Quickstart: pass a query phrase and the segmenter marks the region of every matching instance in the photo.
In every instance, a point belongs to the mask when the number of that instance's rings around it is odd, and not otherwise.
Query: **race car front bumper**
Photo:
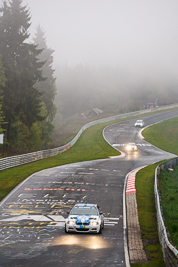
[[[65,225],[65,231],[68,232],[78,232],[85,233],[89,232],[87,233],[91,233],[93,232],[98,233],[100,232],[100,228],[101,228],[100,224],[92,225],[78,225],[74,224],[74,225],[67,223]]]

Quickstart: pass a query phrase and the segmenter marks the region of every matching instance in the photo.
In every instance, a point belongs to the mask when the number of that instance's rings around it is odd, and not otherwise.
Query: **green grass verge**
[[[140,224],[144,249],[147,255],[149,261],[144,263],[131,264],[131,266],[138,267],[160,267],[165,266],[163,258],[162,249],[158,239],[157,224],[156,212],[154,196],[154,179],[155,169],[158,164],[154,164],[144,168],[139,171],[136,176],[136,194],[138,211],[139,221]]]
[[[168,152],[174,153],[174,154],[178,155],[178,137],[177,139],[178,133],[178,117],[172,119],[170,119],[154,125],[150,127],[145,129],[142,133],[147,141],[156,146]]]
[[[165,224],[169,232],[174,245],[178,248],[178,200],[177,196],[178,192],[178,167],[174,171],[170,173],[166,170],[162,170],[161,175],[159,181],[159,189],[161,194],[161,198],[163,209],[163,213],[165,221]],[[178,155],[178,117],[162,122],[149,128],[145,129],[143,133],[146,140],[160,148],[167,151]]]
[[[178,248],[178,196],[178,165],[173,172],[167,172],[169,171],[163,169],[160,176],[159,183],[159,188],[161,195],[161,202],[163,209],[163,214],[167,228],[170,234],[170,236],[174,245]]]
[[[137,201],[139,221],[141,229],[144,248],[148,256],[149,262],[146,263],[132,264],[132,266],[137,267],[150,267],[165,266],[162,253],[161,247],[159,243],[157,231],[156,212],[155,208],[154,191],[154,180],[155,168],[161,163],[156,163],[158,164],[151,165],[141,170],[137,173],[136,178]],[[177,222],[178,210],[178,201],[177,197],[178,189],[178,171],[171,173],[166,172],[168,171],[163,171],[163,178],[160,179],[161,199],[162,200],[164,216],[166,220],[166,224],[172,236],[172,239],[175,245],[177,245],[178,235],[178,226]],[[161,122],[145,129],[142,133],[146,140],[152,144],[162,149],[171,153],[178,154],[178,138],[177,140],[178,132],[178,117]]]
[[[1,171],[0,180],[0,201],[15,187],[26,178],[32,174],[36,172],[44,169],[62,165],[77,162],[87,161],[95,159],[102,159],[107,158],[110,156],[116,156],[120,154],[120,152],[112,148],[102,137],[102,129],[108,124],[99,124],[88,129],[83,133],[75,145],[67,151],[56,156],[35,162],[25,165]]]

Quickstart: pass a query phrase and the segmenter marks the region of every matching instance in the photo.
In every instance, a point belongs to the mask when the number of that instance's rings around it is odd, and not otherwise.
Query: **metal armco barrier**
[[[139,115],[152,112],[153,111],[160,111],[178,107],[178,103],[170,105],[169,105],[151,109],[146,109],[128,113],[105,118],[101,119],[88,123],[82,127],[78,133],[74,138],[74,139],[64,146],[52,149],[44,150],[25,154],[9,157],[4,158],[0,159],[0,170],[2,170],[14,167],[32,162],[39,160],[44,159],[48,157],[54,156],[63,152],[67,150],[75,144],[83,132],[88,128],[95,125],[102,123],[114,121],[120,119],[127,118],[133,116]]]
[[[176,158],[169,161],[158,166],[155,171],[155,185],[154,187],[155,199],[157,214],[158,231],[160,244],[161,244],[164,258],[165,263],[167,267],[177,267],[178,265],[178,250],[169,242],[164,222],[160,205],[160,200],[158,186],[158,181],[161,169],[167,169],[171,166],[172,167],[174,167],[178,165],[178,158]]]

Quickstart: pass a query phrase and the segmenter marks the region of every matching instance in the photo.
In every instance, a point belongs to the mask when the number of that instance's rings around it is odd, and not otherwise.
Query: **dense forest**
[[[45,31],[38,25],[34,36],[30,35],[31,15],[28,6],[24,6],[22,0],[12,0],[10,1],[3,1],[0,11],[0,134],[4,134],[4,144],[0,146],[0,152],[1,156],[24,153],[48,148],[61,145],[81,126],[85,124],[89,120],[94,120],[98,116],[106,116],[133,111],[145,108],[146,103],[151,102],[157,105],[165,105],[174,103],[178,101],[178,92],[177,88],[178,80],[173,77],[165,80],[166,75],[152,73],[149,69],[147,74],[135,75],[134,71],[126,69],[121,65],[108,65],[92,66],[80,64],[74,66],[58,64],[55,70],[53,68],[53,56],[54,50],[48,47],[45,35]],[[95,108],[103,112],[99,115],[90,113]],[[76,121],[76,126],[73,128],[69,126]]]

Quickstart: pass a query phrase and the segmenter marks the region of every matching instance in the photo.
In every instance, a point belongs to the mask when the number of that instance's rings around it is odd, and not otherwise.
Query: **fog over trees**
[[[165,105],[178,102],[178,33],[177,29],[178,21],[177,11],[178,7],[178,2],[174,0],[141,1],[123,0],[53,0],[52,2],[44,0],[10,0],[0,2],[0,132],[5,134],[5,144],[0,149],[6,152],[17,153],[41,149],[56,145],[58,137],[63,133],[65,139],[69,136],[63,131],[70,123],[72,119],[83,119],[83,125],[87,120],[87,112],[95,107],[103,111],[102,116],[109,116],[115,114],[133,111],[144,108],[146,103],[151,102],[157,105]],[[90,117],[91,120],[97,117]]]
[[[177,102],[178,98],[177,88],[178,84],[178,51],[177,47],[178,37],[177,27],[178,21],[177,13],[178,7],[178,2],[175,0],[171,1],[165,0],[150,1],[130,0],[66,0],[53,0],[53,4],[47,1],[43,1],[43,9],[40,9],[43,0],[34,1],[36,0],[25,1],[31,9],[33,25],[31,29],[33,32],[35,23],[40,23],[45,31],[48,42],[54,49],[54,61],[57,90],[56,100],[57,114],[60,114],[59,118],[70,116],[74,113],[80,113],[93,107],[98,107],[105,111],[111,113],[123,112],[131,110],[143,108],[145,103],[157,101],[158,105],[167,104]]]
[[[79,65],[74,67],[65,65],[67,66],[62,66],[56,71],[58,79],[57,84],[58,91],[56,104],[61,113],[66,117],[78,112],[80,113],[85,112],[86,109],[90,109],[96,107],[100,108],[108,114],[114,114],[122,112],[127,112],[135,110],[143,109],[147,102],[153,102],[157,101],[157,104],[162,105],[174,103],[178,96],[177,84],[173,81],[165,81],[164,77],[157,77],[153,80],[149,80],[149,76],[144,78],[135,76],[130,72],[118,66],[105,66],[91,67],[87,65]],[[72,98],[71,95],[71,89],[72,91]]]
[[[35,45],[37,45],[37,48],[42,50],[38,57],[39,61],[44,63],[41,69],[42,71],[43,81],[37,82],[35,86],[41,94],[40,98],[43,103],[44,101],[46,108],[48,118],[51,122],[55,114],[54,98],[55,98],[56,91],[56,87],[55,83],[56,79],[54,76],[54,70],[52,65],[53,63],[53,55],[52,55],[54,51],[50,48],[47,47],[46,39],[45,36],[45,32],[41,29],[40,25],[38,25],[35,36],[33,39]]]

